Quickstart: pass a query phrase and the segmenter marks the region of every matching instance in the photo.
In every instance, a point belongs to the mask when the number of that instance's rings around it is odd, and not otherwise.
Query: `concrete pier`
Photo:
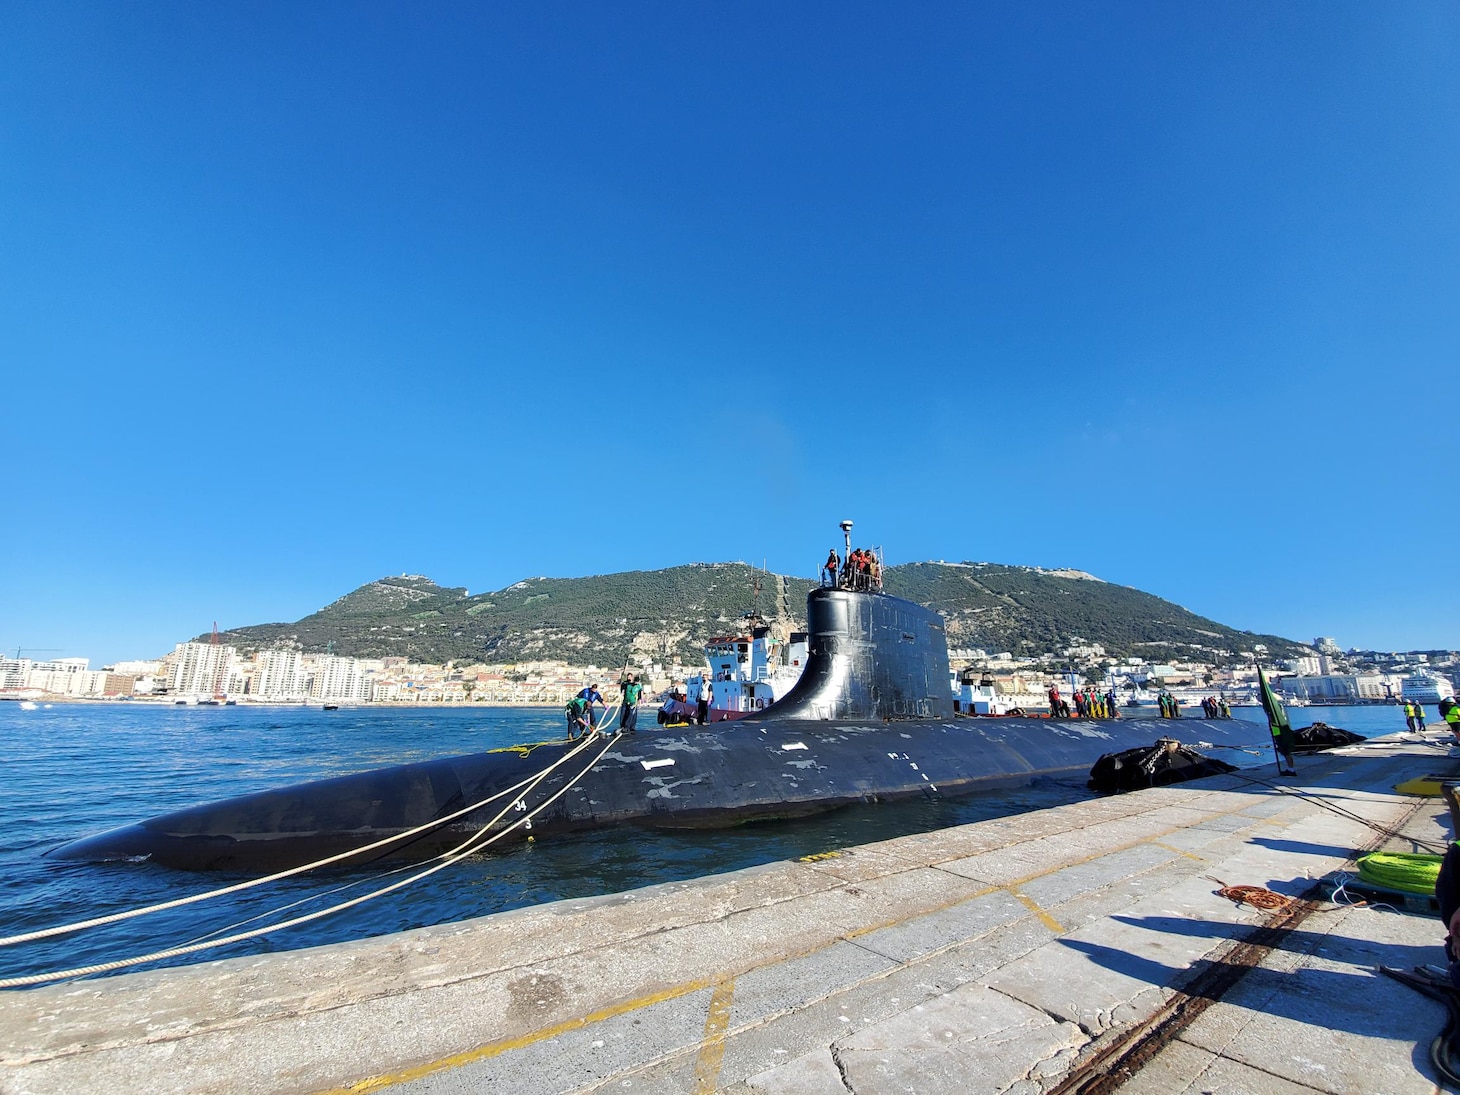
[[[1424,740],[1383,740],[1302,762],[1300,779],[1276,781],[1268,769],[1049,809],[701,879],[588,900],[569,901],[372,940],[0,994],[0,1091],[8,1095],[223,1092],[245,1095],[383,1091],[396,1095],[481,1092],[649,1092],[744,1095],[1118,1091],[1131,1095],[1191,1092],[1432,1094],[1438,1087],[1425,1047],[1445,1023],[1444,1008],[1375,970],[1442,963],[1442,926],[1418,898],[1407,912],[1325,901],[1319,881],[1369,849],[1414,850],[1413,838],[1442,845],[1452,834],[1441,800],[1397,794],[1395,785],[1419,775],[1455,775],[1442,733]],[[1262,911],[1217,896],[1221,884],[1264,886],[1296,900],[1284,910]]]

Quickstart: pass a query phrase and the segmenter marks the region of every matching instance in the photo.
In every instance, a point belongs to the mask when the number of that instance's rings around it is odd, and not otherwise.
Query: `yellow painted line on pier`
[[[351,1085],[323,1090],[316,1095],[361,1095],[465,1065],[499,1056],[601,1021],[707,989],[714,989],[696,1064],[693,1095],[713,1094],[723,1062],[735,979],[724,972],[692,980],[649,994],[620,1002],[553,1025],[393,1073],[371,1077]],[[850,940],[920,917],[943,911],[998,891],[1007,892],[1023,904],[1051,931],[1063,935],[1067,929],[1018,888],[1023,885],[1130,848],[1151,844],[1201,862],[1204,858],[1147,837],[1103,848],[1099,852],[1037,872],[1004,885],[992,885],[904,917],[894,917],[844,933],[840,938]],[[820,948],[779,956],[750,967],[756,969],[795,959]],[[1210,812],[1210,818],[1237,816],[1248,806]],[[807,862],[836,857],[841,853],[831,852],[801,858]],[[1277,817],[1252,819],[1254,826],[1279,823]],[[1190,826],[1170,826],[1165,833],[1173,833]],[[937,869],[941,863],[929,863],[924,867]],[[956,856],[944,863],[970,857]],[[849,882],[843,888],[853,888],[857,883]]]
[[[702,978],[687,982],[650,994],[614,1004],[574,1018],[512,1038],[499,1040],[476,1048],[396,1072],[374,1076],[350,1085],[321,1092],[317,1095],[359,1095],[431,1075],[437,1072],[489,1059],[619,1015],[681,997],[717,985],[716,978]],[[728,1002],[724,1021],[728,1024]],[[720,1054],[723,1058],[723,1029]],[[710,1012],[714,1014],[713,998]]]
[[[1147,842],[1154,846],[1177,855],[1191,859],[1198,862],[1207,862],[1206,857],[1201,856],[1188,850],[1182,849],[1158,840],[1154,840]]]
[[[886,928],[893,927],[915,918],[942,912],[997,891],[1001,887],[989,886],[972,893],[960,896],[952,900],[926,908],[921,908],[909,915],[891,918],[846,932],[840,937],[845,940],[851,940]]]
[[[1057,934],[1063,935],[1067,929],[1055,919],[1030,897],[1014,889],[1007,891],[1033,913],[1049,929]]]
[[[717,1089],[725,1051],[725,1040],[733,1002],[734,978],[718,982],[710,1001],[704,1031],[704,1037],[696,1060],[693,1085],[690,1095],[712,1095]]]

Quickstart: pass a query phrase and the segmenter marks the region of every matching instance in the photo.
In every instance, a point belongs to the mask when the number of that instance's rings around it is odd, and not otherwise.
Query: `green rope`
[[[1442,857],[1438,855],[1379,852],[1360,857],[1357,862],[1360,879],[1404,892],[1429,895],[1434,893]]]

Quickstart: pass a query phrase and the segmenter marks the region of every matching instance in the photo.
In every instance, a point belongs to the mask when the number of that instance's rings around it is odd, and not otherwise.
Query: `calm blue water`
[[[0,743],[8,760],[5,793],[0,796],[0,935],[92,917],[214,888],[236,878],[171,871],[151,864],[90,864],[53,861],[42,853],[67,841],[184,807],[276,786],[388,765],[559,736],[563,727],[556,709],[357,709],[198,707],[60,704],[27,713],[13,703],[0,703]],[[1082,779],[1050,780],[950,803],[912,803],[852,808],[813,818],[699,832],[617,829],[559,841],[543,841],[462,862],[410,887],[327,919],[176,962],[302,947],[451,921],[563,898],[584,897],[754,865],[1073,801],[1087,796]],[[376,868],[295,878],[240,894],[78,935],[0,950],[0,977],[79,966],[177,946],[295,902],[290,917],[373,888],[382,878]],[[1405,728],[1397,708],[1310,708],[1291,711],[1295,727],[1319,720],[1371,735]],[[1241,708],[1237,715],[1259,722],[1261,713]]]
[[[1290,707],[1286,709],[1292,726],[1298,730],[1319,721],[1369,737],[1405,732],[1407,728],[1402,710],[1398,705],[1315,706],[1308,707]],[[1261,724],[1266,721],[1262,709],[1255,707],[1233,708],[1233,716]],[[1428,730],[1446,729],[1435,706],[1425,708]]]

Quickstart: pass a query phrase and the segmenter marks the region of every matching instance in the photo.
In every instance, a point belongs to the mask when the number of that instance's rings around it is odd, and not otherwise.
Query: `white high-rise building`
[[[369,679],[363,671],[357,659],[330,655],[317,658],[309,692],[311,697],[322,700],[346,700],[363,701],[371,698]]]
[[[307,679],[302,670],[300,652],[292,650],[263,650],[257,657],[257,686],[253,693],[254,698],[264,700],[302,699],[308,692]]]
[[[175,660],[169,682],[170,692],[185,695],[214,695],[226,688],[229,666],[237,654],[233,646],[191,642],[176,645],[174,652]]]

